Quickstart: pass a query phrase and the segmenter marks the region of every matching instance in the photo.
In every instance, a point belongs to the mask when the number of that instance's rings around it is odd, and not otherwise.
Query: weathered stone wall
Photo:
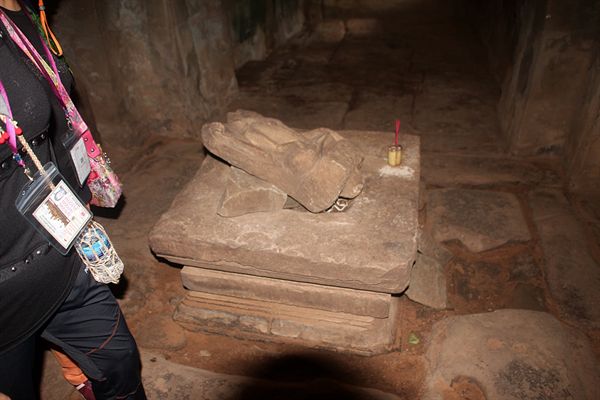
[[[305,0],[262,0],[258,1],[236,0],[227,0],[225,7],[231,20],[234,44],[234,59],[236,67],[241,67],[246,61],[263,59],[267,55],[269,50],[277,47],[284,43],[303,28],[305,20]]]
[[[595,139],[597,129],[593,127],[598,107],[594,105],[597,90],[600,86],[593,64],[598,52],[597,45],[600,34],[600,3],[593,0],[560,1],[556,0],[523,1],[513,0],[497,0],[486,2],[469,1],[468,5],[472,8],[472,19],[488,49],[491,69],[502,85],[502,93],[498,108],[501,127],[511,153],[523,155],[541,155],[548,154],[563,157],[569,180],[573,187],[600,176],[595,160],[600,160],[600,151]]]
[[[198,136],[203,122],[220,117],[237,93],[235,69],[249,60],[264,58],[270,50],[284,42],[302,29],[304,21],[304,0],[221,1],[215,0],[63,0],[55,3],[54,26],[59,35],[74,68],[80,72],[77,77],[80,85],[88,91],[92,110],[96,115],[100,130],[108,141],[112,138],[128,141],[139,141],[147,132],[183,136]]]
[[[581,100],[581,105],[575,116],[565,148],[566,166],[569,188],[576,191],[593,191],[600,192],[600,58],[598,52],[595,61],[588,73],[587,90]]]

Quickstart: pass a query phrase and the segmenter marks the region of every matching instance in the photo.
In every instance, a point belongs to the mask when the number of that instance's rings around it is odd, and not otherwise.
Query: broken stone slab
[[[426,355],[429,366],[429,371],[425,384],[424,400],[435,400],[465,398],[461,393],[486,394],[482,397],[468,398],[504,400],[539,399],[573,399],[590,400],[600,398],[600,367],[588,340],[584,334],[563,324],[548,313],[522,310],[500,310],[490,313],[451,317],[436,323],[433,327]]]
[[[181,192],[150,233],[150,245],[156,254],[178,264],[202,267],[208,265],[217,270],[293,281],[387,293],[402,293],[408,285],[416,254],[419,178],[419,137],[407,135],[402,139],[405,144],[403,166],[395,168],[387,166],[387,149],[389,141],[381,132],[345,131],[339,133],[360,148],[364,158],[362,169],[365,179],[365,189],[344,212],[315,214],[295,209],[225,218],[219,216],[216,212],[229,171],[229,166],[209,155],[197,174]]]
[[[432,236],[430,232],[422,228],[419,228],[419,233],[418,240],[417,244],[418,252],[428,257],[434,258],[443,267],[453,258],[453,254],[443,246],[436,242]]]
[[[297,132],[277,120],[266,118],[251,112],[239,111],[234,113],[228,113],[228,124],[212,123],[204,126],[202,132],[203,142],[209,151],[239,168],[280,188],[312,212],[322,212],[331,206],[343,191],[345,195],[355,197],[362,189],[359,171],[363,159],[355,146],[335,132],[324,128],[302,133]],[[348,182],[351,176],[349,189],[344,190]]]
[[[530,204],[533,211],[535,224],[537,228],[544,257],[545,275],[551,294],[557,301],[563,317],[569,320],[596,328],[600,327],[600,293],[598,289],[600,282],[600,268],[593,257],[589,235],[585,230],[582,222],[575,216],[566,200],[560,191],[537,190],[530,194]]]
[[[378,318],[388,318],[390,311],[392,298],[388,294],[302,283],[217,271],[207,264],[206,268],[191,267],[185,266],[182,270],[181,274],[184,287],[189,290],[221,295],[300,306],[322,310],[347,313]]]
[[[390,296],[390,309],[389,316],[381,318],[323,310],[302,306],[201,292],[189,291],[186,297],[177,307],[174,317],[183,327],[192,331],[202,331],[253,340],[265,340],[366,355],[371,355],[390,351],[395,339],[395,323],[399,298]]]
[[[446,279],[443,267],[436,259],[421,254],[417,254],[417,258],[412,270],[411,275],[410,283],[406,293],[408,298],[416,302],[435,309],[445,309],[448,303],[447,298]]]
[[[244,171],[232,166],[230,172],[217,213],[224,217],[235,217],[241,215],[258,212],[265,212],[274,211],[282,209],[287,200],[287,194],[274,185],[264,181],[249,174]]]
[[[519,202],[513,194],[492,191],[463,189],[439,189],[428,192],[427,211],[427,225],[436,241],[441,242],[452,240],[459,240],[470,250],[474,252],[482,252],[503,245],[510,241],[521,242],[530,240],[530,234],[525,220],[522,214]]]
[[[280,375],[287,372],[295,379],[285,380],[271,380],[231,375],[221,374],[168,361],[163,355],[142,350],[141,355],[143,367],[142,376],[146,393],[149,399],[175,400],[188,399],[200,400],[247,399],[282,399],[297,400],[310,398],[321,399],[389,400],[401,400],[398,396],[375,389],[353,386],[337,381],[335,376],[322,375],[324,370],[330,374],[339,372],[332,369],[332,365],[328,364],[326,369],[318,359],[302,358],[280,359],[266,363],[257,367],[265,371],[276,371]],[[297,378],[296,371],[314,371],[314,375],[308,376],[303,372],[301,382]],[[280,367],[274,367],[278,362]],[[306,366],[312,364],[312,369]]]

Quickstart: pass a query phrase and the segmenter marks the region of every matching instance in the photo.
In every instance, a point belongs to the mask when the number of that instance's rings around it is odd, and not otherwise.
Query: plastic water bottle
[[[124,265],[112,245],[106,233],[99,223],[92,221],[85,229],[79,238],[78,242],[75,246],[79,255],[86,267],[91,273],[95,280],[102,283],[118,283],[120,276],[124,269]]]
[[[94,227],[89,227],[84,233],[82,237],[82,244],[81,249],[87,260],[94,262],[102,260],[105,256],[109,256],[109,252],[111,247],[111,244],[107,236],[101,230]]]

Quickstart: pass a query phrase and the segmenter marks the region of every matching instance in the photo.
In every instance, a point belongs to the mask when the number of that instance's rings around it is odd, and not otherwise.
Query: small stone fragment
[[[430,307],[438,309],[445,309],[447,306],[447,300],[446,279],[444,273],[443,267],[436,259],[421,254],[417,254],[417,259],[412,269],[409,287],[405,293],[411,300]]]

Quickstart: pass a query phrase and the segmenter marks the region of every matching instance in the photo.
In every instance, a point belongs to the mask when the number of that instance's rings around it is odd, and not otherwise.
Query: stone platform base
[[[370,355],[389,351],[393,345],[397,298],[387,294],[286,281],[190,267],[184,267],[182,274],[184,286],[190,289],[185,299],[177,308],[174,319],[190,330],[199,330],[242,338],[300,344],[304,346]]]
[[[364,158],[361,169],[364,179],[363,191],[343,213],[314,213],[292,209],[253,213],[227,218],[218,214],[222,197],[231,175],[231,166],[208,154],[197,174],[176,199],[150,233],[149,242],[156,255],[185,267],[182,271],[183,284],[190,291],[176,312],[175,319],[191,329],[260,340],[293,342],[305,346],[365,354],[386,352],[394,345],[397,299],[408,287],[417,249],[420,162],[419,137],[404,134],[398,139],[403,147],[402,165],[395,168],[386,164],[391,135],[385,132],[342,131],[338,133],[359,148]]]

